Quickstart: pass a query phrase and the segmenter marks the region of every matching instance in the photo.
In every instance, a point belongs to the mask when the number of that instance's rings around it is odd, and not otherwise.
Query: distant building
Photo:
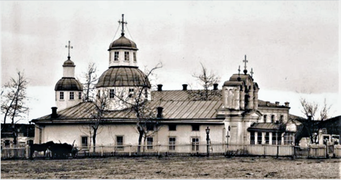
[[[13,128],[11,124],[1,124],[1,146],[4,147],[12,147],[13,145],[14,136],[13,135],[13,129],[18,132],[17,143],[18,146],[24,146],[30,143],[31,141],[33,144],[35,128],[33,124],[15,124]]]
[[[244,61],[245,65],[243,71],[234,74],[221,85],[221,89],[216,85],[208,91],[210,98],[202,98],[204,90],[188,90],[186,84],[179,90],[163,90],[162,85],[158,85],[158,90],[152,90],[147,76],[138,68],[137,47],[136,43],[126,38],[122,27],[121,37],[109,44],[109,67],[100,77],[96,86],[97,90],[97,98],[103,97],[106,93],[109,104],[102,116],[104,120],[100,127],[100,131],[97,136],[97,145],[137,145],[139,136],[136,126],[136,115],[130,108],[129,103],[122,103],[122,99],[129,99],[130,95],[136,92],[136,88],[144,88],[143,97],[146,101],[146,106],[157,114],[157,125],[150,127],[151,132],[142,144],[146,144],[151,148],[159,144],[169,145],[169,151],[176,150],[173,145],[192,144],[192,151],[196,151],[200,147],[195,144],[206,144],[206,128],[210,128],[210,143],[249,145],[257,144],[278,145],[294,145],[296,127],[289,119],[289,102],[285,102],[283,106],[278,102],[272,103],[258,99],[258,93],[260,89],[253,77],[253,72],[248,73],[246,55]],[[31,120],[36,124],[35,143],[43,143],[49,141],[74,143],[79,146],[91,147],[91,135],[88,129],[94,119],[95,105],[91,102],[81,102],[75,94],[80,93],[82,89],[79,82],[73,78],[73,73],[65,73],[71,76],[61,78],[64,83],[57,82],[55,90],[58,113],[54,107],[52,114]],[[64,63],[64,73],[75,66],[69,57]],[[116,98],[119,92],[121,98]]]

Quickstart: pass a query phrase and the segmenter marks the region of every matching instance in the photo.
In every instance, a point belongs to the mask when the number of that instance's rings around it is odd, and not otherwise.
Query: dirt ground
[[[317,179],[321,178],[326,179],[341,179],[341,159],[299,159],[293,160],[284,158],[278,159],[269,157],[265,158],[259,157],[235,157],[231,158],[219,157],[165,157],[161,158],[153,157],[136,157],[132,158],[114,157],[106,158],[69,159],[61,160],[1,160],[1,178],[12,179],[10,178],[21,179],[34,179],[38,178],[49,179],[100,179],[104,178],[115,179],[188,179],[198,178],[201,179],[242,178],[261,179],[265,178],[276,179]]]

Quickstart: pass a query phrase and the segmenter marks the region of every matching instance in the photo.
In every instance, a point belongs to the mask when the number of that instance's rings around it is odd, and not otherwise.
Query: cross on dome
[[[121,36],[124,36],[124,24],[126,24],[128,23],[124,21],[124,14],[122,14],[122,21],[118,21],[120,25],[121,23],[122,25],[122,29]]]
[[[73,46],[70,45],[70,41],[68,41],[68,45],[65,45],[65,48],[68,48],[68,60],[70,60],[70,49],[73,49]]]
[[[246,76],[247,73],[247,68],[246,63],[249,61],[246,59],[246,55],[245,54],[245,59],[243,60],[244,64],[244,71],[243,71]]]
[[[253,68],[251,68],[251,73],[250,71],[251,77],[253,77],[254,71],[253,73]]]

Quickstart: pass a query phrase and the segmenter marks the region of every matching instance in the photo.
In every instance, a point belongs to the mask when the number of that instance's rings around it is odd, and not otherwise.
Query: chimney
[[[187,86],[189,85],[186,84],[182,84],[184,92],[185,91],[187,90]]]
[[[266,106],[270,106],[270,102],[268,101],[266,101]]]
[[[57,107],[51,107],[52,111],[51,118],[57,118],[58,116],[57,111]]]
[[[162,118],[162,115],[163,107],[157,107],[157,118]]]
[[[158,84],[157,87],[158,87],[158,91],[162,91],[162,87],[163,85],[162,84]]]
[[[289,107],[290,102],[289,104],[289,102],[285,102],[285,106],[288,107]]]
[[[279,106],[279,102],[277,101],[275,102],[276,106]]]
[[[213,90],[218,90],[218,83],[214,83],[213,86]]]

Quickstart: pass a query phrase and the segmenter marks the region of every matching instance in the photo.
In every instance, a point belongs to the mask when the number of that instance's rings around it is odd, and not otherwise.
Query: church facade
[[[272,103],[258,99],[258,93],[260,89],[253,77],[253,72],[248,73],[246,55],[244,70],[233,75],[219,87],[217,83],[212,90],[188,90],[186,84],[179,90],[163,90],[162,85],[158,85],[158,90],[152,90],[147,75],[138,68],[137,49],[136,43],[124,36],[124,21],[122,18],[122,32],[120,37],[109,45],[109,67],[100,77],[96,85],[97,96],[95,101],[82,102],[82,84],[74,78],[74,71],[75,65],[69,56],[63,65],[64,73],[62,78],[57,83],[55,87],[55,95],[56,107],[52,107],[52,113],[31,121],[36,124],[35,135],[35,143],[44,143],[49,141],[70,143],[82,148],[92,148],[94,135],[96,139],[96,146],[111,146],[122,151],[129,146],[146,145],[147,149],[153,149],[158,146],[163,146],[165,151],[176,152],[192,152],[204,150],[200,145],[208,143],[212,144],[219,144],[224,148],[233,145],[294,145],[295,133],[296,129],[289,119],[289,103],[285,102],[282,106],[278,102]],[[141,135],[142,127],[144,127],[143,134]]]

